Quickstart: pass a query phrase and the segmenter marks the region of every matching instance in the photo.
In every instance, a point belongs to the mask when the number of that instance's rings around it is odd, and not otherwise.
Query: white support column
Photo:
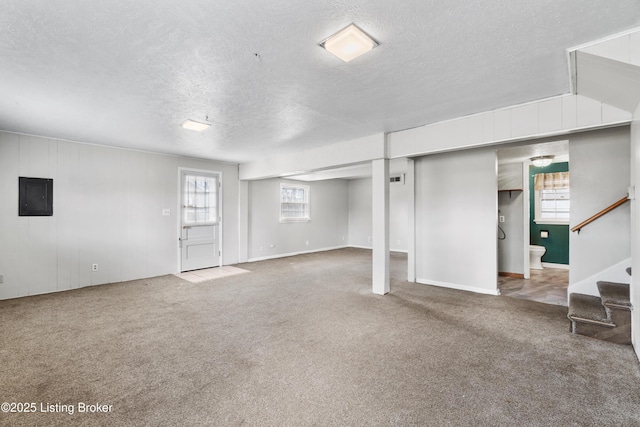
[[[238,262],[241,263],[247,262],[248,258],[249,236],[248,230],[249,226],[248,222],[249,204],[249,181],[241,180],[239,184],[238,211],[239,219],[238,223],[239,227],[238,233],[239,239],[239,247]]]
[[[389,160],[387,159],[372,160],[372,218],[373,262],[372,275],[373,279],[372,290],[374,294],[384,295],[390,291],[389,248]]]
[[[408,225],[407,229],[408,235],[406,236],[407,240],[408,259],[407,268],[407,280],[414,283],[416,279],[415,274],[416,269],[415,262],[415,179],[415,175],[414,160],[409,158],[407,160],[407,171],[405,177],[405,183],[407,191],[407,201]]]

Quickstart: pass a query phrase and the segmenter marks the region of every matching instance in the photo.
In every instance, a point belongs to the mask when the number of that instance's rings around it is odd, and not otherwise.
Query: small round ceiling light
[[[552,155],[547,155],[545,156],[539,156],[530,158],[530,159],[534,166],[539,167],[543,167],[547,166],[553,162],[554,156]]]

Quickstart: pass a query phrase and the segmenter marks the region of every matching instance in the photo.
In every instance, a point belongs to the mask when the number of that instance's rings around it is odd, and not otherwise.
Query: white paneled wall
[[[372,248],[372,182],[371,178],[365,178],[361,179],[348,180],[348,201],[349,211],[348,224],[349,240],[348,242],[350,246],[366,248]]]
[[[248,183],[249,188],[248,203],[249,208],[248,229],[248,260],[258,260],[347,246],[348,230],[348,186],[345,180],[333,180],[306,182],[274,179],[252,181]],[[310,189],[310,197],[311,221],[280,223],[280,182],[308,185]]]
[[[584,52],[633,65],[640,66],[640,30],[632,33],[624,35],[579,49]]]
[[[567,95],[465,117],[407,130],[391,133],[389,137],[389,158],[395,158],[443,152],[510,141],[560,134],[619,123],[631,122],[631,114],[627,112],[580,95]]]
[[[423,283],[489,294],[497,294],[497,216],[496,151],[491,149],[477,149],[415,158],[415,187],[416,281]]]
[[[631,285],[630,289],[631,305],[636,308],[632,312],[632,340],[636,353],[640,360],[640,279],[638,279],[640,268],[640,206],[637,205],[640,201],[640,103],[634,113],[634,120],[632,124],[630,133],[631,155],[631,183],[635,194],[632,200],[630,209],[631,221],[630,251],[632,256],[632,271],[635,272],[635,276],[629,278]]]
[[[349,245],[354,247],[371,248],[373,243],[368,238],[372,236],[372,178],[349,180]],[[389,242],[391,251],[407,252],[409,227],[407,222],[408,214],[408,202],[407,185],[401,184],[391,184],[389,188],[389,211],[390,231]]]
[[[221,171],[223,175],[223,264],[237,263],[238,247],[238,165],[148,153],[0,132],[0,187],[3,198],[0,208],[0,274],[4,275],[4,283],[0,283],[0,298],[12,298],[178,272],[178,167]],[[19,176],[54,178],[54,214],[50,217],[18,217],[18,180]],[[171,216],[163,216],[161,209],[170,209]],[[98,271],[90,270],[93,263],[100,265]]]
[[[629,126],[575,135],[569,138],[569,156],[571,163],[571,227],[575,226],[625,196],[630,182],[630,133]],[[570,232],[570,282],[569,291],[598,295],[596,284],[590,277],[631,256],[630,249],[630,205],[625,204],[590,224],[579,232]]]

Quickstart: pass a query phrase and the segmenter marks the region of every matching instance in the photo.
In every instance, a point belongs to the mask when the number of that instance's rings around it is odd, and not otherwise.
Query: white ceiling
[[[498,164],[521,163],[528,161],[533,157],[554,155],[554,162],[564,162],[569,161],[569,144],[568,140],[559,140],[542,143],[520,143],[511,145],[507,147],[499,147],[497,150]]]
[[[283,0],[190,1],[70,0],[55,2],[40,0],[3,0],[0,7],[0,129],[64,139],[237,162],[246,161],[383,132],[395,131],[568,92],[570,83],[565,49],[640,25],[640,0],[487,0],[483,2],[408,0],[399,3],[386,0],[287,1]],[[346,65],[316,44],[353,21],[382,43],[380,47]],[[213,126],[201,134],[182,129],[179,124],[187,118],[203,121],[207,117]]]

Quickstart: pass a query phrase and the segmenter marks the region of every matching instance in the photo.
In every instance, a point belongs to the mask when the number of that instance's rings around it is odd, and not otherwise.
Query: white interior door
[[[219,230],[220,224],[219,201],[219,174],[184,170],[181,173],[181,224],[180,237],[181,259],[181,271],[186,271],[214,267],[219,265],[220,250],[219,245]]]

